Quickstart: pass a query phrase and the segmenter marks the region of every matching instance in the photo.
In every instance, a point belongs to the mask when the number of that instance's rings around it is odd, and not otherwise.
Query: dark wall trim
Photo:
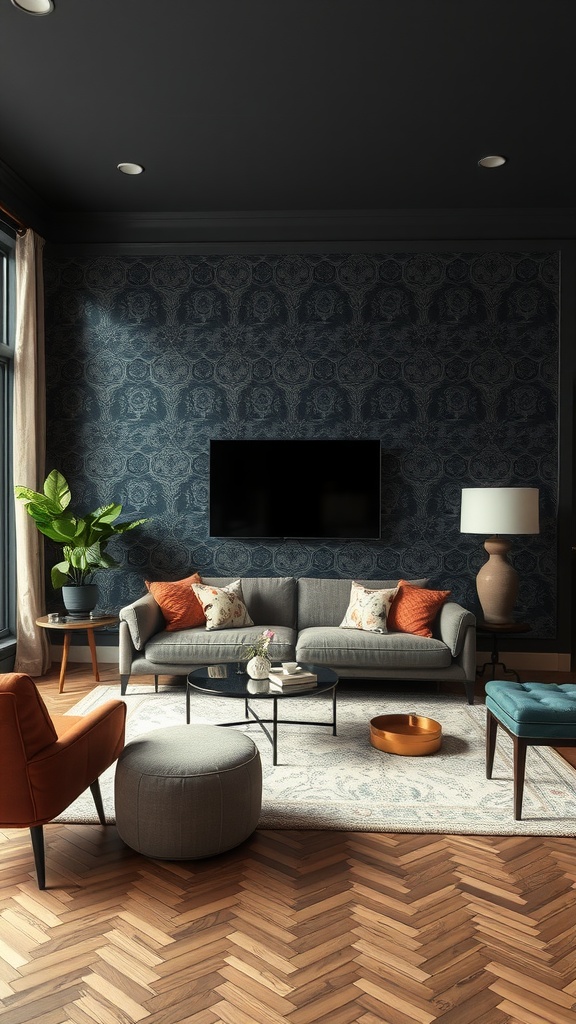
[[[479,240],[471,236],[466,238],[443,238],[439,240],[404,240],[348,238],[293,241],[285,239],[263,242],[252,240],[229,242],[218,241],[169,243],[153,242],[87,242],[69,243],[47,242],[44,252],[51,257],[108,256],[182,256],[294,254],[316,253],[320,250],[327,253],[395,253],[399,251],[408,253],[464,251],[471,252],[506,252],[514,249],[528,251],[532,248],[540,252],[568,251],[576,245],[573,241],[550,237],[543,240],[533,237],[527,239],[520,237]]]
[[[196,214],[183,212],[148,213],[52,214],[49,222],[47,238],[55,243],[92,244],[167,244],[172,252],[178,251],[177,246],[189,243],[216,245],[242,242],[279,243],[344,240],[348,243],[388,240],[396,245],[408,241],[512,239],[571,239],[576,237],[576,208],[563,209],[546,209],[388,210],[241,212]]]
[[[6,165],[0,159],[0,196],[3,204],[27,227],[31,227],[39,233],[42,237],[46,237],[49,220],[49,212],[39,195],[35,192]]]
[[[574,341],[576,334],[576,291],[574,285],[576,278],[576,244],[560,246],[560,281],[559,356],[558,425],[559,451],[558,480],[558,549],[557,554],[558,576],[558,635],[569,637],[571,649],[576,613],[572,597],[573,547],[576,543],[574,528],[574,405],[573,396],[576,371],[576,348]]]
[[[310,241],[344,240],[348,243],[388,240],[396,245],[410,241],[515,239],[543,241],[552,238],[566,240],[576,238],[576,207],[512,208],[421,209],[241,211],[86,212],[54,209],[7,165],[0,160],[0,198],[21,220],[54,244],[115,245],[128,254],[130,245],[168,245],[170,252],[178,251],[173,247],[189,243],[214,245],[244,242],[301,244]]]

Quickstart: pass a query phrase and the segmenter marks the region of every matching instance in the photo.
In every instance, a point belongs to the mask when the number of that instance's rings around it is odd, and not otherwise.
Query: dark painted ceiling
[[[55,0],[54,14],[39,18],[21,12],[8,0],[0,0],[0,162],[48,206],[61,212],[266,211],[576,207],[576,135],[573,113],[576,90],[576,2],[572,0]],[[477,159],[492,152],[507,155],[508,163],[501,170],[479,170]],[[120,160],[143,163],[146,172],[138,177],[122,176],[115,168]]]

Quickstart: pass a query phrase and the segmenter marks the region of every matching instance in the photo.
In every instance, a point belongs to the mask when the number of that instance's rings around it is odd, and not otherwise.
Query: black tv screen
[[[381,505],[381,464],[379,440],[211,440],[210,445],[210,536],[236,538],[369,539],[378,539],[380,535]]]

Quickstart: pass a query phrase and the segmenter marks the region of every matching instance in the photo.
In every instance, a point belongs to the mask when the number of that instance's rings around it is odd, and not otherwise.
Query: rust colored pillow
[[[420,636],[429,637],[433,635],[432,626],[440,608],[450,595],[451,591],[432,590],[414,586],[404,580],[400,580],[396,597],[393,601],[388,614],[387,620],[388,630],[415,634]]]
[[[203,608],[192,588],[192,584],[201,583],[201,576],[196,573],[185,579],[172,582],[153,582],[145,581],[147,588],[159,606],[166,621],[166,631],[172,631],[204,625],[206,620]]]

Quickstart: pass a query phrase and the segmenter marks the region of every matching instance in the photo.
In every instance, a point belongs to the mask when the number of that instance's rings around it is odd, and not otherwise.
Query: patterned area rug
[[[271,743],[254,722],[244,727],[260,748],[263,770],[263,804],[259,827],[273,829],[323,829],[352,831],[514,835],[573,836],[576,830],[576,773],[553,749],[541,747],[528,748],[522,821],[513,820],[512,743],[500,729],[492,781],[485,779],[485,707],[480,704],[468,706],[462,695],[366,691],[347,683],[338,693],[338,735],[334,738],[331,728],[302,725],[279,726],[278,766],[273,768]],[[413,712],[441,722],[444,738],[439,752],[425,757],[404,757],[381,752],[370,745],[369,721],[378,714]],[[157,695],[148,684],[131,685],[125,699],[128,708],[127,741],[151,729],[185,723],[185,695],[183,686],[161,685]],[[192,693],[191,722],[216,724],[243,719],[243,701]],[[328,694],[314,697],[294,697],[285,703],[284,717],[330,721],[331,703]],[[89,790],[57,819],[66,822],[98,821]],[[98,686],[68,713],[82,715],[110,698],[119,698],[119,686]],[[114,821],[114,766],[100,780],[108,820]],[[259,701],[260,713],[267,718],[271,705]]]

